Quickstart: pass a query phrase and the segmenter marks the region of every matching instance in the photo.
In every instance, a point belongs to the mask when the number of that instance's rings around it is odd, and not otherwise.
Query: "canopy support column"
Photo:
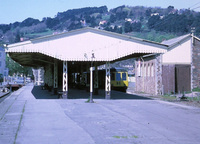
[[[45,66],[44,69],[44,83],[46,87],[47,81],[47,70]]]
[[[88,74],[86,76],[86,91],[89,92],[90,90],[90,84]],[[86,66],[87,72],[88,73],[90,73],[90,67],[88,62]]]
[[[48,83],[50,93],[53,87],[53,79],[51,78],[53,78],[52,65],[50,64],[48,64]]]
[[[63,83],[62,87],[64,87],[62,89],[63,93],[62,97],[64,98],[62,99],[67,99],[68,97],[68,70],[67,61],[63,61]]]
[[[105,93],[106,99],[110,99],[111,95],[111,85],[110,72],[110,62],[106,62],[106,72],[105,85]]]
[[[94,94],[97,95],[98,95],[98,72],[97,65],[95,63],[95,67],[94,80]]]
[[[80,81],[81,89],[83,85],[84,86],[86,84],[85,80],[86,82],[86,76],[83,71],[83,65],[81,63],[81,72]]]
[[[57,94],[58,84],[58,64],[57,60],[54,60],[54,94]]]

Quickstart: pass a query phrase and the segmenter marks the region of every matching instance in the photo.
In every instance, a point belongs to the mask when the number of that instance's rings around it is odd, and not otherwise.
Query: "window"
[[[142,78],[143,74],[143,65],[141,63],[140,68],[140,75]]]
[[[125,82],[126,78],[126,73],[122,73],[122,80],[124,80]]]
[[[141,75],[141,65],[139,63],[137,66],[137,76],[140,77]]]
[[[147,76],[150,77],[150,64],[148,64]]]
[[[146,65],[145,63],[143,70],[144,68],[144,77],[146,77],[146,73],[147,69],[146,70]]]
[[[115,80],[115,73],[111,73],[111,80]]]
[[[151,69],[151,75],[153,78],[154,74],[154,66],[152,62]]]
[[[121,78],[120,73],[116,73],[116,81],[121,81]]]

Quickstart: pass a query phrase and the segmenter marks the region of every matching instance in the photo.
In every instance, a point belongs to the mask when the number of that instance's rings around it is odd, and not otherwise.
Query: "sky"
[[[45,17],[52,17],[52,18],[59,12],[63,12],[68,10],[71,9],[87,7],[97,7],[106,5],[109,9],[115,8],[122,5],[133,6],[138,6],[157,7],[166,8],[171,5],[178,9],[189,9],[187,8],[193,9],[196,11],[200,11],[200,0],[0,0],[0,24],[7,24],[17,22],[15,21],[21,22],[27,18],[29,18],[29,17],[41,20]]]

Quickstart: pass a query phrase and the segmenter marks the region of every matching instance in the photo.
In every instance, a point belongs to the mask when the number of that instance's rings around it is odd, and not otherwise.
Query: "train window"
[[[122,73],[122,80],[126,80],[126,73]]]
[[[116,73],[116,81],[121,81],[121,78],[120,73]]]
[[[115,73],[111,73],[111,80],[115,80]]]

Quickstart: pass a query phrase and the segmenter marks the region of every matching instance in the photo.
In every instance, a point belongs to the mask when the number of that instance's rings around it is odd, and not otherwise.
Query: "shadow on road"
[[[32,88],[32,93],[36,99],[58,99],[58,95],[54,95],[53,92],[49,92],[48,90],[42,90],[41,86],[34,86],[33,90]],[[122,92],[115,91],[111,91],[111,99],[115,100],[120,99],[127,99],[144,100],[151,100],[150,98],[138,96],[136,95],[129,94]],[[68,99],[88,99],[90,97],[90,93],[85,90],[73,89],[69,89],[68,95]],[[105,91],[101,89],[98,91],[98,95],[94,95],[93,93],[93,99],[105,99]]]

